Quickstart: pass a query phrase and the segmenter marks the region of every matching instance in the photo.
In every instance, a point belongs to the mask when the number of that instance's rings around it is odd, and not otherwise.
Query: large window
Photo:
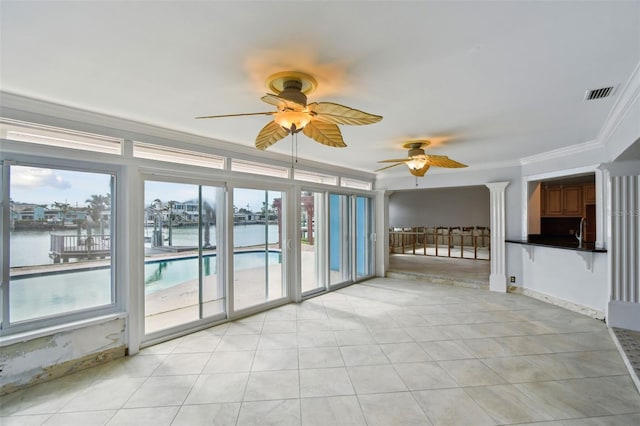
[[[144,232],[145,244],[144,281],[145,307],[145,333],[150,334],[225,313],[225,297],[224,280],[220,275],[224,253],[219,250],[218,205],[223,193],[223,188],[184,183],[166,182],[146,180],[145,186]]]
[[[115,302],[114,270],[113,263],[115,228],[115,174],[36,166],[14,165],[4,164],[3,169],[2,191],[3,195],[3,220],[2,319],[3,329],[39,320],[55,321],[60,316],[112,307]]]
[[[371,198],[353,196],[352,192],[369,193],[372,184],[316,171],[295,171],[266,162],[251,162],[237,158],[220,156],[214,144],[206,148],[172,139],[152,138],[148,141],[123,140],[120,130],[101,135],[0,118],[1,199],[0,256],[0,334],[13,334],[85,326],[84,320],[124,314],[129,316],[125,335],[131,349],[233,317],[247,315],[288,301],[290,288],[296,296],[309,296],[372,275]],[[296,265],[287,254],[293,243],[300,260]],[[302,185],[298,207],[289,196],[297,192]],[[300,241],[291,241],[292,235],[300,236]],[[80,127],[90,130],[92,126],[86,123]]]

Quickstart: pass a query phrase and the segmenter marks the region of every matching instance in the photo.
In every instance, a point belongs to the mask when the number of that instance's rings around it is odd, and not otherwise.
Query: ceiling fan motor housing
[[[408,156],[411,157],[423,155],[425,155],[424,149],[420,148],[413,148],[408,151]]]
[[[307,103],[307,96],[301,91],[302,87],[302,82],[299,80],[295,80],[294,79],[285,81],[283,85],[284,89],[277,95],[280,97],[299,104],[306,107]]]

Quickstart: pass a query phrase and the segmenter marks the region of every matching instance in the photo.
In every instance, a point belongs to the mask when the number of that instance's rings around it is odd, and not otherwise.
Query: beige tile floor
[[[507,424],[581,425],[640,425],[640,397],[604,323],[521,295],[492,293],[485,290],[390,278],[378,278],[296,304],[291,304],[247,318],[212,328],[144,349],[137,355],[2,397],[0,425],[13,425],[265,425],[484,425]]]

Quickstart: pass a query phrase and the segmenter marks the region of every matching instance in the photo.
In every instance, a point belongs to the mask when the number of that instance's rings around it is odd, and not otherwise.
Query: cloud
[[[12,187],[23,188],[27,189],[32,188],[38,188],[49,187],[59,189],[66,189],[71,188],[71,183],[58,174],[54,170],[48,169],[31,167],[17,166],[13,166],[11,169],[11,183]]]

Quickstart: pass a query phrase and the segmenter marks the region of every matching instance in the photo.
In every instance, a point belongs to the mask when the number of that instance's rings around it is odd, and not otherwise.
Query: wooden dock
[[[64,235],[60,235],[50,234],[50,249],[49,256],[54,263],[69,262],[70,259],[85,260],[104,259],[111,256],[111,236],[106,234],[99,234],[88,236]]]

